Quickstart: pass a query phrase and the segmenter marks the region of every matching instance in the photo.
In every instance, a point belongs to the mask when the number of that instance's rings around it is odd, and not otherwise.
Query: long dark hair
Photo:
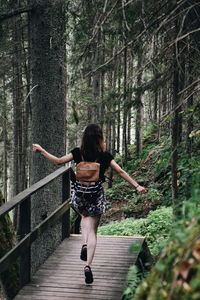
[[[96,124],[89,124],[85,129],[85,130],[83,134],[81,146],[81,154],[82,154],[84,159],[88,161],[92,161],[98,158],[98,156],[99,152],[103,152],[104,150],[104,145],[103,134],[102,130],[100,126]]]

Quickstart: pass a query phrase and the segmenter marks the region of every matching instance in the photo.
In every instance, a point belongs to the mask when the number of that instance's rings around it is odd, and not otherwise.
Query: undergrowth
[[[137,286],[141,278],[139,270],[130,270],[128,277],[128,286],[124,293],[123,299],[128,300],[196,300],[200,299],[200,284],[199,282],[200,272],[200,209],[199,200],[200,196],[199,181],[200,177],[198,175],[192,191],[192,197],[186,201],[183,201],[182,210],[182,215],[174,220],[167,244],[163,250],[156,264],[146,278]]]
[[[112,222],[106,225],[99,227],[98,234],[107,235],[122,235],[126,236],[139,235],[146,236],[148,245],[152,254],[157,256],[160,252],[168,238],[172,223],[172,209],[169,207],[161,207],[154,211],[152,211],[148,214],[147,218],[136,219],[132,218],[128,218],[119,222]]]
[[[99,234],[126,235],[145,235],[147,238],[147,242],[152,254],[158,258],[158,262],[144,281],[141,274],[136,266],[132,266],[128,275],[128,286],[124,293],[124,299],[129,300],[200,300],[200,286],[199,282],[200,274],[200,234],[199,201],[200,195],[199,191],[200,173],[200,151],[198,147],[192,154],[185,153],[184,149],[185,145],[181,144],[178,149],[179,156],[177,174],[178,178],[179,198],[177,201],[181,208],[181,215],[173,219],[172,210],[171,173],[171,148],[169,139],[163,138],[159,145],[154,142],[150,142],[143,150],[139,157],[135,159],[134,147],[130,148],[129,159],[123,167],[138,183],[148,188],[148,193],[144,195],[138,195],[132,187],[120,179],[114,179],[114,183],[113,188],[106,191],[109,210],[117,203],[121,204],[122,216],[128,218],[119,222],[113,222],[99,228]],[[198,178],[196,186],[194,178]],[[119,158],[118,163],[122,162]]]

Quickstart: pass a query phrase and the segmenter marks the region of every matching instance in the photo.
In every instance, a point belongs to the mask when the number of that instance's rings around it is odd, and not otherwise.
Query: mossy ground
[[[4,296],[6,296],[6,299],[13,299],[19,289],[19,262],[18,260],[10,266],[7,270],[2,273],[1,274],[0,278],[2,290],[2,295],[4,290]],[[16,240],[16,235],[10,218],[9,215],[5,215],[7,216],[2,217],[0,221],[0,258],[4,256],[16,243],[17,239]],[[0,192],[0,206],[4,204],[4,200],[1,191]],[[0,292],[0,297],[1,295],[1,290]]]

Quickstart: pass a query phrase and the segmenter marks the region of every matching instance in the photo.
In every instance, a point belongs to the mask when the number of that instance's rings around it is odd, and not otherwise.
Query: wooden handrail
[[[17,257],[26,252],[27,249],[29,248],[33,241],[34,241],[57,220],[70,208],[70,199],[67,199],[64,203],[57,208],[53,213],[37,226],[29,233],[12,249],[4,256],[0,259],[0,274],[6,270],[9,266],[11,263],[15,261]]]
[[[6,203],[2,206],[0,208],[0,217],[4,216],[6,214],[13,209],[22,202],[36,192],[52,181],[56,178],[69,171],[70,171],[71,168],[63,166],[44,178],[39,181],[31,186],[25,190],[14,196],[12,200]]]
[[[19,205],[20,207],[19,233],[21,239],[16,246],[3,256],[0,260],[0,274],[6,270],[9,266],[11,264],[15,261],[18,256],[24,256],[20,263],[20,287],[24,286],[28,282],[30,281],[31,266],[30,261],[30,251],[31,245],[42,233],[48,229],[60,218],[62,218],[62,239],[70,235],[70,217],[69,213],[70,203],[70,176],[71,168],[65,166],[58,169],[52,173],[36,183],[17,195],[10,201],[6,203],[0,207],[0,219],[6,214]],[[31,215],[30,210],[31,195],[44,187],[55,179],[60,176],[62,176],[62,204],[57,208],[43,221],[38,225],[31,231],[30,220]]]

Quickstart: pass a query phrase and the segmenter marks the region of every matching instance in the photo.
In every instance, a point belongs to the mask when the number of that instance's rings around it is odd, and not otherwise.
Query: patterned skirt
[[[95,195],[90,194],[84,195],[86,194],[81,195],[76,193],[76,192],[73,193],[72,202],[72,208],[81,215],[86,216],[97,216],[103,214],[105,211],[105,201],[106,201],[104,193],[103,187],[101,187],[99,193],[98,191],[98,195],[93,196]]]

